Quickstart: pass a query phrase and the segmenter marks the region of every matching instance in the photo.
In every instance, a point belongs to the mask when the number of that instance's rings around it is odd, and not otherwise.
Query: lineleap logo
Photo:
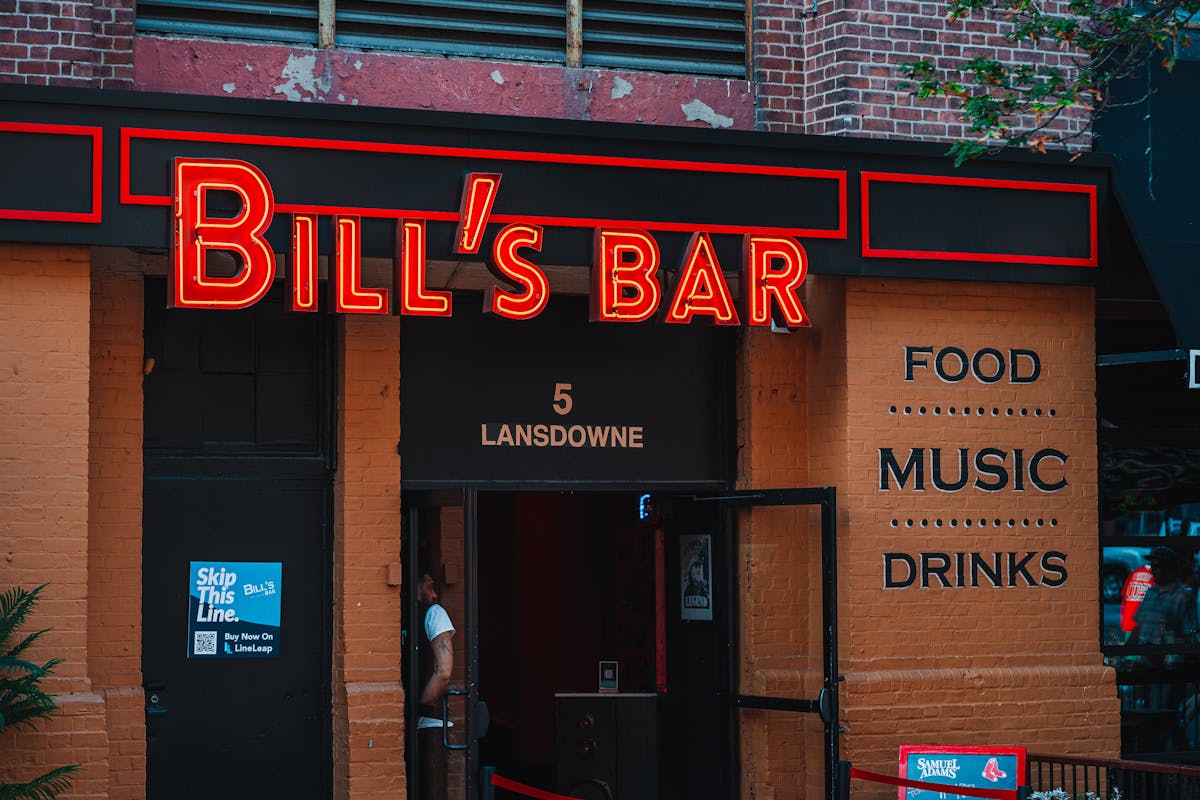
[[[1007,777],[1007,774],[999,768],[997,758],[993,757],[988,759],[982,772],[981,776],[994,783],[998,782],[999,780]]]

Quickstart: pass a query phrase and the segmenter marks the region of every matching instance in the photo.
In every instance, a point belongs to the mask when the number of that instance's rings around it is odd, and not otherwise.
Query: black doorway
[[[145,382],[143,541],[143,671],[147,702],[147,797],[152,800],[219,796],[241,800],[282,797],[323,800],[331,795],[331,573],[329,544],[331,515],[330,402],[331,347],[325,318],[287,312],[278,294],[245,311],[167,311],[163,282],[147,282],[145,339],[148,373]],[[212,604],[197,606],[195,586],[199,564],[223,566],[230,587],[252,598],[277,602],[274,624],[230,639],[211,630]]]
[[[479,745],[481,765],[495,767],[501,776],[558,792],[599,792],[594,796],[674,798],[732,796],[730,753],[737,751],[727,701],[730,682],[730,587],[726,585],[728,539],[719,510],[668,497],[629,492],[491,493],[478,494],[479,693],[491,714],[491,727]],[[683,619],[681,551],[702,535],[708,536],[711,619]],[[619,706],[598,693],[599,661],[618,662]],[[655,786],[620,786],[632,778]],[[579,734],[576,716],[593,728]],[[632,749],[622,744],[631,740],[642,743]],[[647,741],[647,724],[655,734]]]

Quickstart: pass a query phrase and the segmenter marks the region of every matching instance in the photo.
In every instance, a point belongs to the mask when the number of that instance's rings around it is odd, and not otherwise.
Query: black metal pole
[[[825,720],[826,796],[832,800],[837,800],[838,796],[834,791],[844,791],[839,781],[840,743],[840,722],[838,684],[841,678],[839,674],[837,603],[837,523],[836,488],[828,486],[825,490],[821,505],[822,541],[822,592],[823,648],[825,685],[829,698],[829,719]]]
[[[407,761],[408,797],[417,797],[421,779],[421,758],[419,750],[418,722],[420,659],[418,651],[423,631],[423,622],[419,618],[419,601],[416,590],[420,576],[418,561],[419,548],[418,544],[420,509],[410,504],[407,510],[407,531],[403,549],[405,557],[405,583],[407,622],[403,644],[406,663],[408,684],[405,696],[405,725],[410,755]]]
[[[466,754],[466,797],[470,800],[478,798],[479,754],[477,723],[478,687],[478,550],[477,546],[478,498],[477,490],[468,486],[464,491],[464,552],[466,584],[465,589],[465,611],[468,636],[465,649],[466,703],[464,718],[468,748]]]
[[[721,508],[725,543],[724,561],[725,565],[724,577],[726,650],[725,654],[725,687],[730,690],[729,695],[736,699],[739,688],[739,656],[737,633],[740,627],[740,604],[737,550],[738,533],[736,509],[723,504]],[[726,755],[726,767],[729,784],[726,797],[733,800],[739,797],[741,781],[741,772],[739,710],[736,702],[730,702],[726,711],[728,728],[730,735],[730,746]],[[667,576],[663,575],[657,579],[665,581]]]
[[[839,761],[837,767],[836,800],[849,800],[850,796],[849,790],[850,780],[850,773],[852,765],[851,761]]]

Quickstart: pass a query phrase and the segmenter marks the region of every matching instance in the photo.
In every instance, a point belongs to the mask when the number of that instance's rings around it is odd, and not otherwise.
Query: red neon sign
[[[495,201],[502,174],[494,173],[471,173],[466,176],[460,210],[460,219],[455,237],[455,252],[459,254],[474,254],[478,252],[485,227]]]
[[[273,251],[263,236],[273,217],[274,203],[271,187],[263,173],[249,163],[233,160],[175,158],[174,162],[173,253],[168,300],[171,308],[246,308],[265,296],[275,277],[276,264]],[[232,252],[241,260],[237,272],[231,277],[212,276],[208,273],[207,256],[210,251]],[[209,214],[209,193],[215,191],[232,192],[240,198],[242,208],[233,218]]]
[[[292,226],[292,256],[290,274],[292,303],[291,308],[295,311],[312,312],[318,310],[317,288],[319,279],[317,253],[318,248],[317,229],[317,216],[309,214],[294,214]]]
[[[265,236],[276,209],[270,184],[262,172],[249,163],[237,160],[176,158],[174,162],[174,228],[170,297],[170,307],[245,308],[262,299],[275,279],[275,256]],[[708,232],[694,232],[686,248],[661,317],[667,323],[686,324],[700,318],[720,325],[770,325],[772,317],[791,328],[810,325],[797,293],[807,274],[807,257],[801,244],[788,236],[747,234],[743,240],[742,312],[740,316]],[[393,289],[363,286],[362,218],[351,209],[332,209],[333,249],[330,284],[334,312],[451,317],[452,293],[428,287],[426,218],[397,219]],[[663,259],[657,240],[646,230],[603,227],[595,229],[591,287],[591,320],[609,322],[641,322],[658,315],[665,294],[658,273]],[[546,274],[523,251],[541,252],[545,234],[542,225],[512,221],[494,235],[486,264],[498,283],[484,291],[484,311],[517,320],[534,318],[545,309],[551,291]],[[289,283],[293,311],[315,311],[318,307],[318,214],[298,211],[292,214]],[[476,254],[483,244],[502,175],[495,173],[472,173],[466,176],[453,249],[456,254]],[[210,275],[206,261],[210,251],[231,252],[240,263],[234,276]],[[236,214],[222,217],[209,209],[210,193],[221,191],[236,194],[242,205]]]
[[[715,324],[728,325],[738,325],[738,316],[730,293],[708,235],[704,233],[695,233],[690,239],[676,282],[674,296],[663,320],[669,323],[690,323],[696,315],[708,316]]]
[[[398,311],[401,315],[430,316],[448,316],[452,314],[451,297],[449,292],[431,290],[426,287],[426,228],[424,220],[402,220],[397,222],[397,236],[395,270],[395,282],[399,292]]]
[[[807,275],[808,258],[803,248],[797,241],[786,237],[746,235],[743,240],[743,275],[742,298],[746,324],[754,326],[768,326],[772,319],[772,307],[776,310],[783,325],[790,328],[809,327],[811,323],[797,296],[797,291]]]
[[[628,230],[612,230],[600,228],[594,234],[594,260],[591,277],[591,321],[637,322],[649,319],[657,310],[661,297],[661,288],[656,277],[661,258],[657,242],[646,231]]]
[[[497,279],[510,281],[524,288],[523,293],[512,293],[498,286],[488,287],[484,296],[484,310],[511,319],[529,319],[539,315],[548,303],[550,290],[549,283],[544,273],[534,264],[518,254],[518,250],[526,248],[541,252],[543,232],[542,226],[513,224],[507,226],[496,235],[493,245],[492,257],[487,263],[489,270]]]
[[[356,216],[334,216],[335,250],[334,310],[339,313],[385,314],[389,312],[389,294],[387,289],[364,288],[362,284],[361,219]]]

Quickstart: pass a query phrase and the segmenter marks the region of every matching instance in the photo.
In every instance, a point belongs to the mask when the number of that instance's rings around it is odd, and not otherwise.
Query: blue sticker
[[[189,588],[188,658],[279,658],[282,584],[282,562],[191,562]]]

